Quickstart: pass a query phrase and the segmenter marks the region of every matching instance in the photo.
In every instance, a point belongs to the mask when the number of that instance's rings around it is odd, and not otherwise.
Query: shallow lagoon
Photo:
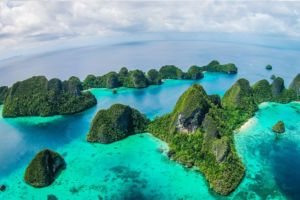
[[[167,159],[158,149],[167,148],[165,144],[148,134],[136,135],[110,145],[90,144],[85,141],[85,136],[88,130],[90,121],[98,109],[106,108],[115,103],[125,103],[139,109],[151,118],[171,111],[178,98],[194,81],[174,81],[168,80],[161,86],[154,86],[141,90],[120,88],[115,96],[109,89],[92,89],[98,100],[98,105],[89,110],[73,116],[61,116],[46,118],[32,117],[13,119],[0,119],[2,139],[0,149],[0,182],[8,186],[7,190],[0,194],[0,198],[7,199],[45,199],[50,194],[56,195],[60,199],[192,199],[224,199],[209,190],[205,180],[200,173],[185,168]],[[235,136],[237,149],[247,168],[247,173],[245,179],[237,190],[227,198],[232,199],[299,199],[299,171],[300,164],[297,160],[300,153],[299,147],[300,141],[300,106],[297,102],[285,105],[275,104],[261,104],[261,110]],[[23,175],[25,166],[37,151],[46,147],[54,149],[64,156],[68,165],[66,169],[50,187],[39,189],[32,188],[23,182]],[[196,82],[201,83],[210,94],[217,93],[221,95],[238,77],[219,74],[207,73],[204,79]],[[277,140],[269,127],[279,119],[284,120],[287,125],[287,132]]]

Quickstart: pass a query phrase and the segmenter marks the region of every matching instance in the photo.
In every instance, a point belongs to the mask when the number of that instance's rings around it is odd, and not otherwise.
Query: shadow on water
[[[295,142],[288,140],[284,140],[286,141],[281,140],[274,144],[274,155],[272,155],[271,160],[274,174],[276,182],[279,187],[284,194],[291,199],[300,199],[300,171],[299,172],[300,166],[300,152],[298,146]],[[286,139],[285,137],[281,139]]]

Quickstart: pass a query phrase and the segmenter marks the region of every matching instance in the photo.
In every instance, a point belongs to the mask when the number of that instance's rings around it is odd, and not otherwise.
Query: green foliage
[[[283,121],[279,121],[272,127],[272,131],[276,133],[284,133],[285,131],[285,125]]]
[[[267,102],[272,100],[272,96],[271,87],[268,81],[264,79],[259,81],[252,86],[253,92],[253,96],[256,103],[257,104],[259,104],[263,102]]]
[[[289,88],[290,89],[296,92],[297,96],[299,96],[300,98],[300,72],[293,80],[290,85]]]
[[[200,79],[204,77],[204,75],[202,71],[202,68],[198,66],[194,65],[190,67],[187,73],[186,78],[189,79],[196,80]]]
[[[162,82],[159,72],[155,69],[150,69],[147,74],[147,78],[148,78],[150,86],[151,85],[158,85],[162,84]]]
[[[32,186],[37,187],[44,187],[50,185],[54,180],[60,171],[65,168],[66,165],[64,159],[57,153],[47,149],[41,151],[35,156],[26,169],[24,176],[24,179],[26,183]]]
[[[219,105],[214,103],[218,99],[217,95],[212,97],[208,96],[204,90],[200,85],[193,85],[180,97],[172,113],[163,116],[155,119],[148,127],[148,131],[168,143],[170,148],[169,155],[171,158],[187,166],[193,166],[198,167],[208,180],[210,187],[218,193],[224,195],[228,194],[235,189],[242,179],[245,170],[235,151],[233,140],[233,130],[244,121],[248,119],[248,114],[236,109],[232,110],[222,109]],[[187,133],[182,132],[175,127],[179,114],[187,116],[187,119],[196,117],[200,110],[205,115],[205,119],[198,120],[196,124],[197,129],[193,132]]]
[[[280,96],[281,92],[285,89],[284,82],[284,80],[280,77],[276,77],[273,81],[271,85],[271,89],[272,95],[273,97],[277,97]]]
[[[141,133],[145,132],[146,127],[150,121],[145,116],[135,109],[131,108],[131,107],[120,104],[113,104],[109,109],[105,110],[101,110],[97,113],[92,122],[90,130],[87,136],[87,141],[92,142],[109,143],[120,140],[132,134]]]
[[[204,71],[213,72],[221,72],[231,74],[236,74],[238,71],[237,66],[236,68],[235,64],[231,63],[221,65],[218,61],[214,60],[212,61],[207,65],[202,67],[203,72]]]
[[[36,76],[26,80],[15,83],[10,89],[6,99],[4,103],[3,114],[4,117],[34,116],[48,116],[62,114],[71,114],[75,113],[80,112],[95,105],[97,103],[95,97],[89,92],[81,92],[80,89],[82,88],[80,80],[76,77],[72,77],[67,81],[62,82],[58,79],[52,79],[49,81],[43,76]]]
[[[177,67],[173,65],[164,65],[166,66],[162,66],[159,71],[160,75],[162,79],[184,79],[184,74],[182,70]]]
[[[3,104],[9,91],[7,86],[4,86],[0,87],[0,105]]]
[[[127,77],[125,78],[124,79],[123,85],[124,87],[133,88],[144,88],[148,86],[148,80],[145,75],[141,70],[134,70],[129,72]]]
[[[224,107],[236,109],[242,109],[247,112],[253,112],[257,110],[258,108],[254,101],[252,89],[250,86],[249,81],[245,79],[239,79],[230,89],[226,91],[222,100],[222,104]]]

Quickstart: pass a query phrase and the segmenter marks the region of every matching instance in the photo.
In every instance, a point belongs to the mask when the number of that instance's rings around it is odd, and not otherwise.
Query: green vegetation
[[[26,80],[15,83],[9,90],[6,98],[4,102],[3,117],[35,116],[39,116],[64,115],[76,113],[80,112],[95,105],[97,103],[95,97],[89,92],[81,92],[82,88],[80,80],[76,77],[72,77],[68,80],[63,82],[55,78],[48,81],[44,76],[36,76]]]
[[[24,177],[25,182],[30,185],[34,187],[44,187],[50,185],[55,179],[59,173],[62,169],[65,169],[66,165],[66,164],[63,158],[57,153],[47,149],[41,151],[35,156],[26,169]]]
[[[231,74],[237,73],[237,67],[232,63],[222,65],[217,61],[213,61],[205,66],[201,67],[194,65],[189,68],[187,72],[184,72],[179,68],[174,65],[166,65],[161,67],[158,72],[156,69],[150,69],[146,74],[139,70],[134,70],[130,71],[125,67],[121,68],[120,72],[110,72],[102,76],[88,75],[85,79],[82,84],[84,89],[95,88],[114,88],[118,87],[139,88],[144,88],[150,85],[158,85],[162,84],[162,79],[178,79],[195,80],[202,79],[204,76],[203,71],[216,72],[221,72]]]
[[[291,90],[295,91],[298,97],[299,95],[300,97],[300,72],[293,80],[290,85],[289,88]]]
[[[148,131],[168,143],[170,148],[167,156],[188,167],[193,166],[197,168],[203,173],[212,189],[216,192],[222,195],[227,195],[237,187],[243,178],[246,169],[235,151],[233,132],[237,129],[256,113],[259,104],[266,101],[273,101],[283,103],[287,103],[298,99],[294,88],[289,90],[285,89],[283,80],[278,76],[271,85],[265,79],[258,82],[251,87],[248,80],[244,79],[239,79],[225,94],[221,101],[217,95],[207,95],[203,88],[199,85],[193,85],[181,96],[172,112],[156,119],[149,124]]]
[[[219,61],[214,60],[212,61],[207,65],[202,67],[203,72],[204,71],[213,72],[219,72],[231,74],[235,74],[239,71],[238,70],[234,63],[223,64],[223,65],[218,62]]]
[[[7,86],[4,86],[0,87],[0,105],[4,103],[5,100],[8,93],[8,87]]]
[[[276,133],[280,133],[278,134],[283,133],[285,132],[285,125],[283,121],[279,121],[272,127],[272,131]]]
[[[92,122],[90,130],[87,136],[87,140],[90,142],[111,143],[122,139],[132,134],[141,133],[145,132],[147,126],[149,122],[145,115],[141,114],[138,110],[132,108],[121,104],[113,104],[109,109],[105,110],[101,110],[97,113]]]
[[[264,68],[267,70],[272,70],[272,66],[269,64]]]

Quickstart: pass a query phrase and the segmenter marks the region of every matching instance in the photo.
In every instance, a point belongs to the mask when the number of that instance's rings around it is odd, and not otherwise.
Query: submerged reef
[[[66,165],[66,164],[63,158],[59,154],[48,149],[46,149],[41,151],[35,156],[26,169],[24,177],[25,182],[30,185],[34,187],[44,187],[50,185],[55,179],[59,173],[62,169],[65,169]]]
[[[109,109],[105,110],[101,110],[97,113],[92,122],[90,130],[87,136],[87,140],[90,142],[111,143],[123,139],[128,136],[133,134],[145,132],[147,126],[149,122],[145,115],[142,114],[137,110],[128,106],[120,104],[113,104]]]

